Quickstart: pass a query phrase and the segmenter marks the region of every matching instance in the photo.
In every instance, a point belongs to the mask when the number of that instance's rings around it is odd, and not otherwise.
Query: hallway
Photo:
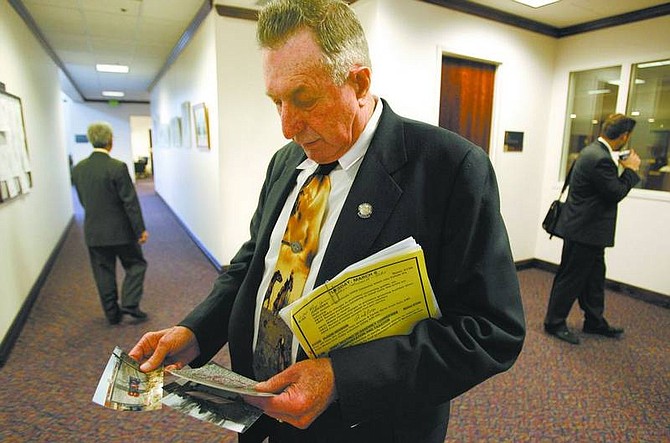
[[[179,321],[208,293],[217,273],[154,190],[152,181],[139,180],[138,190],[150,238],[144,249],[149,266],[141,308],[151,316],[142,324],[126,316],[120,325],[108,326],[99,304],[83,240],[81,208],[69,228],[63,246],[5,366],[0,371],[0,442],[120,442],[129,440],[147,442],[236,442],[235,433],[185,416],[167,407],[159,411],[139,413],[110,411],[91,402],[91,398],[112,349],[117,345],[128,351],[145,331],[168,327]],[[607,314],[611,323],[627,328],[621,341],[582,335],[581,346],[569,346],[542,333],[542,319],[553,274],[533,268],[519,272],[528,326],[526,345],[516,365],[509,372],[496,376],[453,401],[447,442],[511,441],[596,442],[668,441],[670,434],[670,311],[611,291],[607,295]],[[571,328],[581,328],[581,314],[575,306],[568,321]],[[223,350],[215,360],[227,366],[227,355]]]

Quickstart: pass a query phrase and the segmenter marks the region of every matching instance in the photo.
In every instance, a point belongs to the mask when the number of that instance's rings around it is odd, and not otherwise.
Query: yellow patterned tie
[[[312,261],[317,251],[321,226],[330,189],[330,180],[328,175],[338,163],[320,164],[314,174],[310,176],[300,190],[291,212],[281,244],[278,258],[272,278],[266,291],[261,309],[259,329],[253,362],[254,373],[258,380],[265,380],[282,371],[292,363],[292,333],[279,314],[279,310],[299,298],[302,294]]]

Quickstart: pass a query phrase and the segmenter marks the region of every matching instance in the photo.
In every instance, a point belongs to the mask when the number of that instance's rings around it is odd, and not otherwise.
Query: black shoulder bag
[[[555,230],[562,208],[564,204],[561,200],[563,194],[568,187],[571,174],[574,167],[574,163],[573,163],[564,182],[564,184],[558,198],[552,202],[548,211],[543,220],[542,224],[542,228],[550,235],[550,239],[556,234]]]

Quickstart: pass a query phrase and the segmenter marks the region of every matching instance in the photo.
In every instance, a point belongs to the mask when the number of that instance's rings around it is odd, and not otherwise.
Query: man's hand
[[[282,393],[274,397],[260,397],[244,396],[245,401],[263,410],[268,415],[302,429],[306,429],[336,398],[335,378],[330,359],[325,357],[311,360],[300,361],[266,381],[256,384],[257,391]]]
[[[142,245],[142,244],[146,243],[149,237],[148,231],[144,230],[146,231],[143,231],[138,240],[138,243]]]
[[[172,328],[146,333],[129,353],[130,357],[141,363],[140,369],[144,372],[148,372],[158,368],[165,360],[166,369],[180,369],[197,357],[200,353],[198,342],[193,332],[188,328],[181,326],[174,326]]]
[[[619,163],[625,168],[629,168],[636,172],[640,169],[641,160],[638,154],[632,149],[630,153],[629,157],[624,160],[619,159]]]

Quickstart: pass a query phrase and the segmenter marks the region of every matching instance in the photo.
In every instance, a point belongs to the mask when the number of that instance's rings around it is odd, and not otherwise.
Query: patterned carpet
[[[217,273],[154,191],[151,181],[139,181],[138,188],[150,238],[144,249],[149,265],[142,308],[150,314],[149,320],[141,324],[126,317],[120,326],[108,326],[98,302],[82,234],[80,207],[76,212],[76,221],[67,233],[64,245],[5,366],[0,371],[0,442],[120,442],[129,440],[147,442],[236,442],[236,434],[167,409],[148,412],[114,412],[90,402],[95,388],[114,345],[129,350],[145,331],[167,327],[180,320],[208,292]],[[542,333],[542,319],[553,274],[530,268],[519,273],[528,323],[528,336],[522,356],[511,370],[488,381],[453,401],[447,442],[659,442],[670,440],[670,311],[617,293],[608,292],[606,312],[611,323],[627,328],[621,341],[583,335],[581,346],[571,346]],[[569,327],[581,328],[580,314],[576,306],[569,319]],[[215,359],[227,366],[225,349]]]

